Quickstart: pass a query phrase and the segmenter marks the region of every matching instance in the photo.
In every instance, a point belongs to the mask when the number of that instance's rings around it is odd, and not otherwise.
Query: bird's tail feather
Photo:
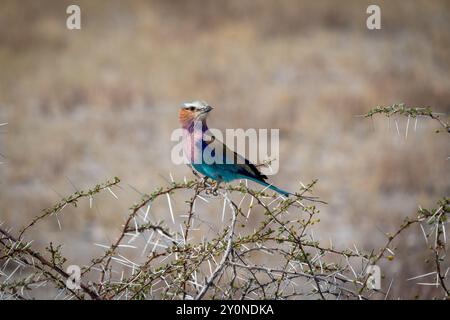
[[[291,195],[293,195],[293,194],[277,187],[273,185],[267,184],[268,188],[271,189],[280,194],[287,197]]]
[[[292,193],[279,188],[271,184],[269,184],[263,181],[259,180],[255,178],[247,177],[245,177],[245,178],[253,181],[266,187],[284,196],[289,197],[290,195],[294,196],[296,195]],[[301,197],[306,200],[317,202],[326,203],[317,199],[317,197],[313,197],[305,196],[302,195]]]
[[[253,181],[264,186],[269,188],[282,195],[287,197],[294,194],[291,193],[281,189],[273,185],[267,183],[258,179],[249,177],[245,177],[245,178]]]

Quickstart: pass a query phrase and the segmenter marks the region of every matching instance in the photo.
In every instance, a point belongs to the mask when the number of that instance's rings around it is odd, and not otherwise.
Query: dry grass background
[[[297,190],[300,180],[306,183],[318,177],[317,195],[329,202],[322,210],[316,238],[343,246],[357,246],[367,249],[384,245],[384,232],[393,231],[405,217],[414,213],[418,205],[432,206],[439,197],[450,193],[448,136],[433,132],[438,127],[431,120],[419,119],[417,130],[405,135],[406,120],[398,118],[400,137],[392,121],[390,131],[386,118],[375,118],[373,122],[357,117],[376,105],[402,102],[416,106],[430,105],[437,112],[450,113],[450,6],[448,1],[376,1],[382,7],[382,31],[368,31],[365,27],[367,1],[321,1],[129,1],[77,1],[82,8],[82,31],[69,31],[65,27],[67,1],[1,1],[0,8],[0,122],[9,122],[0,132],[0,152],[5,158],[0,166],[0,219],[17,229],[42,209],[56,202],[60,197],[115,176],[126,182],[117,193],[119,201],[107,193],[95,199],[93,210],[86,205],[61,215],[62,231],[56,222],[44,225],[35,235],[37,247],[51,241],[64,245],[64,253],[81,265],[100,251],[91,244],[110,242],[120,226],[128,208],[139,196],[128,184],[146,193],[168,182],[170,172],[178,181],[193,174],[185,167],[172,165],[170,158],[172,130],[178,127],[177,112],[181,102],[201,98],[216,106],[209,123],[215,128],[280,128],[280,172],[272,181],[286,189]],[[405,298],[430,296],[434,289],[403,281],[428,270],[419,251],[424,248],[424,239],[417,230],[403,238],[399,258],[381,268],[386,274],[385,286],[395,276],[391,294]],[[152,214],[170,221],[166,202],[152,207]],[[213,206],[204,206],[204,215],[213,220],[218,215]],[[185,199],[174,200],[174,211],[182,213]],[[251,230],[256,217],[246,226]]]

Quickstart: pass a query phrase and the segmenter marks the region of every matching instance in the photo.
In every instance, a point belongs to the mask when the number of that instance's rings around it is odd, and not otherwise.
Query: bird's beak
[[[211,111],[212,109],[213,111],[213,107],[209,106],[205,107],[202,111],[202,113],[207,113]]]

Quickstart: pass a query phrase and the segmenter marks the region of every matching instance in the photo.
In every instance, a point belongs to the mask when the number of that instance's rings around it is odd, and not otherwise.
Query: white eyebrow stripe
[[[195,107],[200,109],[209,106],[209,104],[204,101],[200,101],[198,100],[196,101],[189,102],[185,102],[182,104],[186,107]]]

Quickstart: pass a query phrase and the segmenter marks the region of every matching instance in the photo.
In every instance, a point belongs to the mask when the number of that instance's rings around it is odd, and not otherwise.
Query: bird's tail
[[[287,197],[294,194],[279,188],[273,185],[267,183],[258,179],[249,177],[244,177],[247,179],[251,180],[268,188],[271,189],[280,194]]]
[[[249,177],[246,177],[246,179],[249,179],[270,189],[286,197],[293,196],[297,196],[294,194],[279,188],[273,185],[257,179]],[[303,196],[302,194],[301,198],[307,200],[315,202],[326,203],[317,199],[317,197]]]
[[[277,187],[273,185],[267,184],[265,185],[267,185],[269,189],[271,189],[280,194],[284,196],[288,197],[293,194]]]

